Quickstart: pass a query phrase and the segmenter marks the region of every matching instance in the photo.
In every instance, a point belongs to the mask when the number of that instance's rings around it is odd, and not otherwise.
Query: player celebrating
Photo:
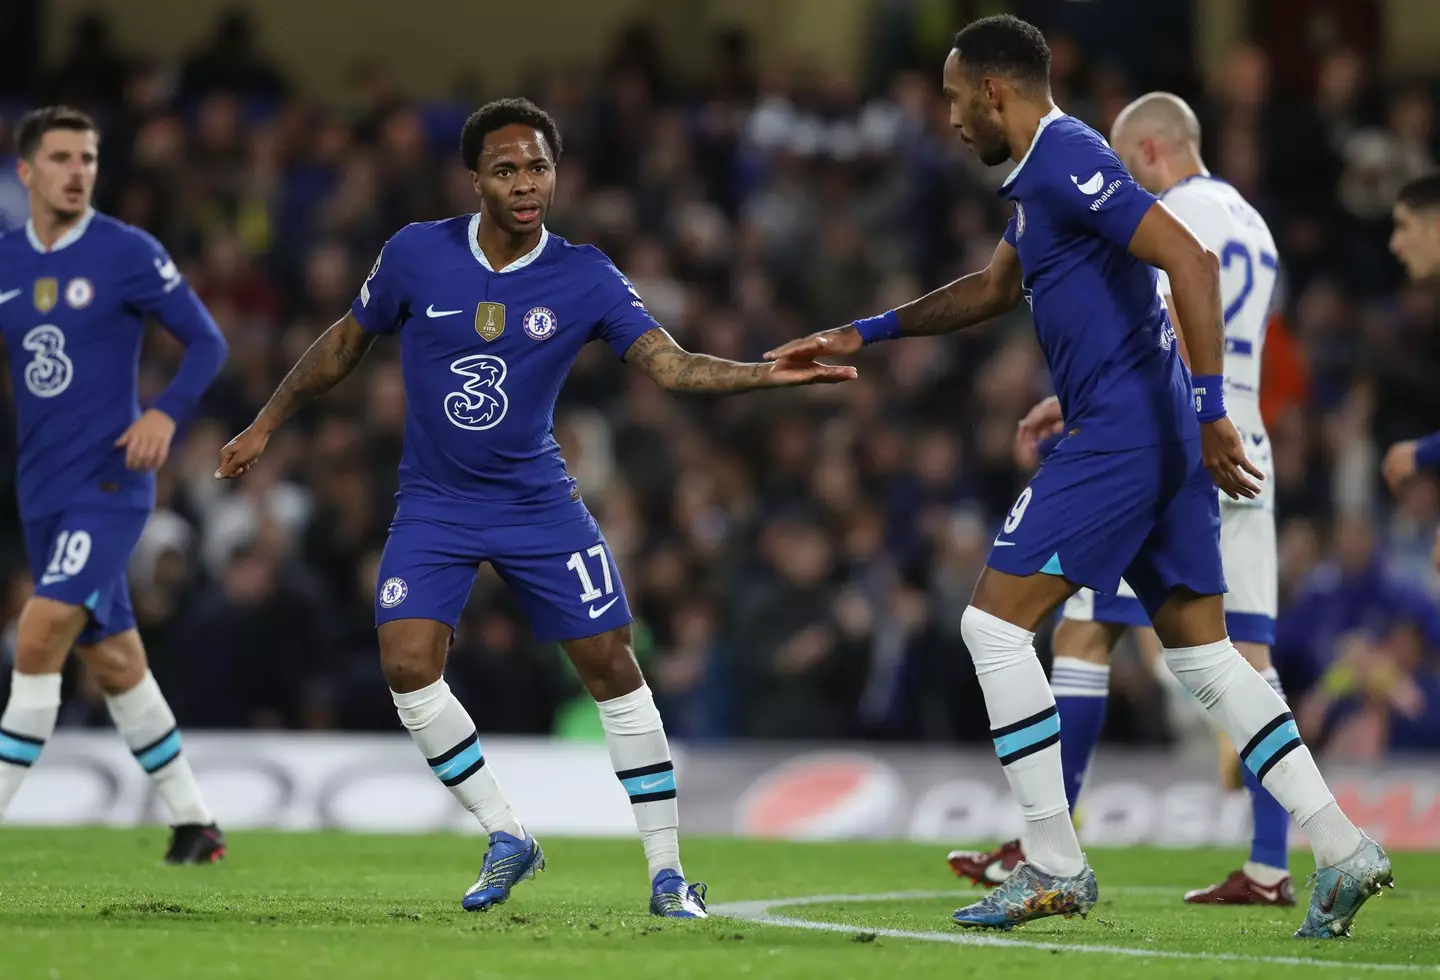
[[[1085,913],[1098,898],[1095,877],[1081,852],[1068,811],[1059,747],[1060,724],[1054,698],[1033,646],[1035,628],[1082,585],[1110,594],[1123,576],[1134,589],[1164,646],[1167,664],[1242,751],[1245,763],[1307,830],[1316,852],[1318,886],[1299,936],[1320,938],[1343,934],[1363,902],[1391,878],[1389,858],[1338,808],[1281,698],[1238,653],[1225,630],[1216,484],[1233,498],[1255,499],[1262,473],[1246,459],[1241,437],[1225,413],[1222,372],[1224,351],[1217,260],[1164,205],[1135,183],[1100,135],[1056,108],[1049,93],[1049,48],[1035,26],[1007,15],[977,20],[958,34],[942,75],[954,126],[986,165],[1018,161],[999,192],[1014,203],[1014,213],[988,267],[883,315],[788,343],[770,354],[785,359],[851,354],[869,341],[956,331],[1013,308],[1023,295],[1030,305],[1067,425],[1066,435],[1020,495],[1004,522],[961,625],[986,700],[996,751],[1025,818],[1024,861],[991,895],[953,915],[961,925],[1003,928],[1045,915]],[[1181,362],[1151,266],[1165,271],[1188,343],[1195,380]]]
[[[211,318],[159,244],[145,232],[96,213],[90,206],[98,168],[98,130],[88,116],[59,105],[28,113],[18,127],[19,176],[28,191],[31,216],[24,229],[0,236],[0,327],[8,349],[19,431],[17,487],[26,548],[36,587],[19,618],[12,688],[0,725],[0,815],[4,811],[56,726],[64,662],[73,646],[98,683],[114,722],[177,821],[164,859],[172,863],[213,863],[226,849],[183,754],[174,716],[149,670],[130,602],[124,567],[154,504],[154,471],[166,461],[176,424],[188,416],[225,361],[226,344]],[[139,353],[147,315],[155,318],[187,347],[179,371],[155,406],[141,414],[137,401]]]
[[[555,399],[582,345],[597,338],[670,391],[726,392],[849,380],[856,371],[793,356],[772,364],[743,364],[687,352],[649,315],[633,286],[598,249],[570,244],[545,230],[562,140],[552,119],[528,101],[510,98],[481,107],[464,125],[460,148],[481,203],[480,213],[405,227],[387,243],[349,312],[303,356],[250,427],[223,449],[217,477],[236,477],[252,465],[277,427],[299,407],[349,375],[378,335],[400,332],[408,412],[398,505],[378,574],[376,613],[383,669],[400,717],[435,773],[490,834],[479,878],[462,899],[465,909],[483,909],[505,901],[514,885],[544,867],[543,851],[517,819],[485,759],[471,718],[442,677],[447,646],[481,562],[488,561],[513,589],[541,641],[560,641],[597,703],[614,767],[631,801],[649,865],[652,914],[682,918],[704,917],[704,886],[686,884],[680,863],[675,775],[661,718],[631,650],[631,614],[608,547],[565,467],[552,432]]]
[[[1440,274],[1440,174],[1431,174],[1411,181],[1400,190],[1393,210],[1394,228],[1389,248],[1401,261],[1412,280],[1419,282],[1435,280]],[[1440,472],[1440,431],[1420,439],[1403,441],[1390,447],[1383,461],[1383,475],[1392,491],[1396,491],[1421,468]],[[1436,535],[1436,567],[1440,567],[1440,535]]]
[[[1185,222],[1204,246],[1220,256],[1225,339],[1224,382],[1227,407],[1248,453],[1267,471],[1270,465],[1269,440],[1259,410],[1260,354],[1278,267],[1274,242],[1263,220],[1233,187],[1211,176],[1200,158],[1200,123],[1188,105],[1169,93],[1151,93],[1126,106],[1113,124],[1111,144],[1136,180]],[[1061,759],[1069,805],[1073,812],[1104,719],[1109,653],[1127,628],[1150,626],[1142,605],[1123,580],[1116,596],[1082,589],[1067,601],[1053,640],[1055,655],[1051,681],[1061,724]],[[1272,495],[1262,489],[1254,500],[1221,497],[1221,554],[1229,589],[1224,598],[1226,629],[1239,652],[1283,698],[1278,677],[1270,661],[1278,601],[1276,537]],[[1188,903],[1294,905],[1294,887],[1287,869],[1288,813],[1261,784],[1251,768],[1242,766],[1245,784],[1252,794],[1253,837],[1249,861],[1219,884],[1185,894]],[[1017,840],[988,853],[952,852],[949,862],[956,873],[983,885],[995,885],[1025,855]],[[1058,399],[1051,397],[1037,406],[1020,425],[1021,452],[1034,452],[1038,441],[1062,434],[1064,426]],[[1159,272],[1159,288],[1174,322],[1177,313],[1165,273]]]

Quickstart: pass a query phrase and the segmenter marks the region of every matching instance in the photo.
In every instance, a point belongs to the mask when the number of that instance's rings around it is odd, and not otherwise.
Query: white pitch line
[[[772,909],[819,905],[969,897],[970,893],[952,891],[907,891],[872,894],[826,895],[722,903],[709,906],[712,915],[763,925],[842,933],[866,932],[882,937],[975,946],[1083,953],[1152,959],[1168,959],[1210,962],[1228,962],[1389,972],[1440,973],[1440,965],[1381,963],[1314,959],[1295,956],[1271,956],[1228,953],[1197,953],[1148,948],[1044,942],[1007,938],[995,934],[964,931],[928,932],[881,928],[864,925],[810,920],[774,914]],[[1107,891],[1125,893],[1142,889],[1113,888]]]

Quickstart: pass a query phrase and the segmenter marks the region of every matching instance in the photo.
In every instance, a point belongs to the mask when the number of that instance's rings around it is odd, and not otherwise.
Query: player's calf
[[[166,859],[173,863],[212,863],[224,855],[224,842],[204,801],[193,772],[183,752],[180,732],[173,713],[149,668],[137,630],[130,629],[76,649],[105,694],[106,705],[115,726],[140,765],[153,781],[177,824]]]
[[[629,625],[591,637],[567,641],[564,645],[588,691],[595,697],[615,773],[629,796],[646,856],[652,886],[651,913],[667,917],[690,918],[705,917],[704,886],[687,884],[683,876],[678,840],[679,823],[677,789],[673,761],[661,717],[632,653]]]
[[[42,597],[34,597],[26,604],[19,621],[16,640],[16,662],[9,699],[0,720],[0,817],[5,812],[29,770],[39,758],[45,744],[53,733],[61,699],[62,668],[67,654],[86,623],[88,616],[86,609]]]
[[[1046,872],[1065,876],[1081,874],[1085,862],[1069,816],[1060,757],[1060,721],[1049,686],[1033,647],[1034,633],[972,605],[962,614],[962,634],[971,655],[985,699],[997,755],[1025,819],[1024,850]],[[977,600],[991,571],[987,569],[977,590]]]

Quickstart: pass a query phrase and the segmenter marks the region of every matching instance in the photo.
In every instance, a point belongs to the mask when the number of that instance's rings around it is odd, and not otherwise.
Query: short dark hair
[[[1402,186],[1397,196],[1397,203],[1403,204],[1415,210],[1434,210],[1440,207],[1440,173],[1433,173],[1414,179]]]
[[[462,130],[461,141],[462,159],[468,170],[475,171],[483,148],[485,137],[492,132],[512,124],[526,125],[540,131],[544,137],[553,161],[558,162],[562,151],[562,143],[558,128],[553,118],[529,100],[522,98],[507,98],[488,103],[477,110],[468,118]]]
[[[1033,25],[1012,15],[1005,14],[986,17],[972,22],[955,35],[953,47],[966,67],[984,74],[1005,75],[1027,85],[1049,87],[1050,49],[1041,31]]]
[[[45,134],[54,130],[66,130],[80,132],[93,132],[99,134],[98,126],[88,114],[68,106],[56,105],[35,109],[25,114],[19,122],[16,140],[19,158],[31,161],[39,148]]]

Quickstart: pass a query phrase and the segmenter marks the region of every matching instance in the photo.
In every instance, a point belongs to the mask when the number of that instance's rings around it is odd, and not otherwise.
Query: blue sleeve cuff
[[[891,310],[881,315],[860,320],[854,322],[854,326],[860,335],[864,344],[868,345],[876,342],[898,338],[900,334],[900,328],[897,310]]]
[[[1432,470],[1440,470],[1440,431],[1418,440],[1416,450],[1416,465],[1420,468]]]

